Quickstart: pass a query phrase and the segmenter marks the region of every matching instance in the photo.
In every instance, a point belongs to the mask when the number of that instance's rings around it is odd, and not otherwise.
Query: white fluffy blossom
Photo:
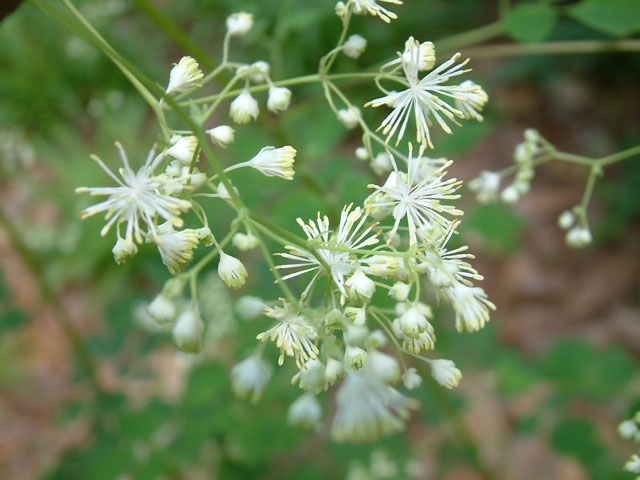
[[[452,162],[446,162],[426,178],[420,179],[418,172],[424,147],[421,147],[418,156],[414,157],[411,149],[408,161],[408,170],[406,174],[398,170],[395,160],[391,157],[394,169],[384,186],[370,185],[375,189],[378,196],[371,202],[371,206],[391,209],[395,222],[389,236],[393,236],[398,229],[401,221],[406,218],[409,231],[410,245],[418,243],[417,231],[424,228],[428,228],[435,224],[439,224],[445,228],[449,227],[450,221],[443,215],[462,215],[463,212],[450,205],[444,205],[440,201],[460,198],[456,192],[461,183],[454,178],[445,180],[446,169]]]
[[[268,330],[258,335],[257,339],[263,341],[271,340],[276,342],[276,346],[280,349],[281,353],[278,361],[279,365],[283,364],[285,355],[294,357],[299,368],[306,362],[317,357],[319,350],[313,342],[317,337],[317,333],[309,323],[300,315],[290,310],[289,305],[282,307],[267,308],[265,313],[269,316],[278,320],[277,324]]]
[[[350,0],[353,10],[354,14],[364,15],[369,14],[378,17],[388,24],[392,19],[396,19],[397,15],[379,4],[378,2],[398,5],[402,5],[402,0]]]
[[[93,196],[109,196],[106,200],[87,208],[81,212],[81,218],[86,218],[106,211],[106,224],[101,231],[102,236],[106,235],[111,227],[117,223],[126,225],[123,240],[130,249],[134,240],[140,244],[150,234],[152,239],[157,237],[157,216],[180,228],[184,223],[178,216],[192,207],[189,201],[171,196],[184,190],[185,178],[170,178],[163,174],[157,175],[153,172],[166,157],[166,151],[155,156],[155,150],[151,150],[145,162],[138,171],[134,171],[130,166],[125,152],[120,144],[116,142],[124,167],[119,169],[120,179],[96,156],[91,156],[118,185],[114,187],[81,187],[76,189],[76,193],[89,193]],[[120,238],[120,232],[118,227],[118,238]],[[163,192],[170,191],[171,195]]]
[[[191,56],[186,56],[181,58],[179,62],[171,69],[170,74],[169,82],[165,93],[182,92],[202,85],[203,74],[199,67],[198,63]]]
[[[286,146],[278,148],[271,146],[263,147],[251,160],[242,164],[258,170],[266,176],[270,177],[277,176],[288,180],[292,180],[294,176],[294,172],[293,167],[297,151],[291,146]]]
[[[230,104],[230,115],[233,121],[239,124],[244,124],[256,119],[259,113],[259,108],[257,100],[254,98],[248,90],[245,90],[237,96]]]
[[[451,78],[468,72],[462,69],[468,61],[456,63],[460,56],[459,52],[420,79],[419,68],[424,62],[419,42],[414,39],[415,47],[408,50],[413,57],[406,59],[399,53],[402,59],[401,63],[408,88],[399,92],[388,92],[382,97],[373,100],[366,104],[376,107],[384,105],[392,107],[392,111],[383,121],[379,127],[388,140],[397,134],[397,145],[403,137],[412,113],[416,124],[417,142],[433,147],[429,127],[434,119],[446,133],[452,133],[447,120],[457,124],[456,117],[464,119],[467,105],[473,108],[486,102],[486,93],[475,84],[445,85]],[[464,111],[450,103],[456,101],[466,109]],[[449,99],[449,104],[444,98]]]
[[[295,261],[293,263],[277,266],[281,269],[298,269],[284,276],[283,281],[309,272],[316,272],[306,288],[302,296],[306,295],[319,275],[324,272],[329,274],[342,295],[346,297],[345,279],[355,268],[353,256],[349,252],[322,248],[322,244],[339,248],[354,249],[360,249],[374,244],[378,241],[370,226],[363,229],[367,216],[359,207],[351,211],[352,204],[342,209],[338,227],[332,234],[329,228],[329,218],[318,215],[316,222],[311,221],[306,225],[301,219],[297,219],[309,241],[321,243],[311,252],[298,247],[288,246],[284,247],[290,252],[279,254],[284,258]]]
[[[358,125],[360,117],[360,113],[358,108],[352,106],[346,109],[340,109],[337,113],[338,120],[348,129],[354,129]]]
[[[443,290],[451,302],[456,313],[455,324],[456,328],[460,333],[464,330],[471,332],[479,330],[489,321],[489,311],[496,308],[494,304],[488,300],[487,296],[483,289],[479,287],[468,286],[462,283],[456,282],[453,286]]]
[[[488,96],[481,86],[469,80],[466,80],[460,84],[460,88],[470,89],[464,97],[455,98],[455,107],[463,113],[465,118],[470,119],[474,119],[478,121],[482,121],[483,117],[480,113],[484,107],[488,100]]]
[[[332,424],[331,435],[337,442],[350,441],[358,442],[374,440],[381,436],[398,432],[404,428],[404,421],[409,417],[409,409],[413,408],[415,403],[376,377],[365,373],[357,372],[349,372],[336,395],[337,405],[337,411]]]

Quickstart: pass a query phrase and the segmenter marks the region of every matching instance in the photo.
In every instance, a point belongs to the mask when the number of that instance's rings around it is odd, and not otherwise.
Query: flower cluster
[[[135,171],[121,146],[117,144],[123,164],[116,175],[98,157],[94,158],[117,186],[77,189],[106,199],[82,211],[83,218],[105,212],[104,236],[114,226],[117,241],[112,251],[118,263],[137,254],[140,244],[153,243],[172,276],[148,307],[149,318],[171,333],[178,349],[193,354],[201,352],[215,325],[204,307],[208,297],[198,287],[198,275],[216,258],[218,279],[229,289],[241,289],[249,283],[250,272],[241,259],[227,253],[233,249],[243,252],[259,247],[283,292],[283,298],[268,300],[246,295],[237,300],[236,311],[243,319],[266,322],[255,351],[231,368],[231,388],[237,396],[256,403],[268,387],[273,369],[268,361],[269,349],[279,351],[278,366],[290,358],[296,370],[292,380],[303,392],[290,407],[287,419],[291,424],[319,430],[328,425],[335,441],[367,441],[402,430],[419,403],[401,391],[420,388],[425,373],[444,388],[455,388],[463,376],[453,361],[430,353],[436,349],[438,331],[434,325],[430,302],[448,302],[456,330],[473,332],[483,328],[495,306],[475,283],[483,278],[471,265],[467,247],[452,244],[463,212],[455,206],[462,182],[447,175],[451,160],[425,157],[425,149],[433,146],[430,127],[434,121],[451,134],[450,124],[464,118],[479,120],[488,96],[481,87],[468,80],[452,86],[448,80],[468,72],[457,54],[437,67],[434,44],[409,38],[397,58],[383,65],[375,82],[393,81],[405,87],[401,92],[383,90],[385,95],[366,104],[393,108],[380,127],[387,141],[370,130],[357,107],[325,76],[339,53],[355,59],[366,49],[367,40],[358,34],[347,36],[350,15],[370,14],[388,22],[397,16],[381,4],[402,4],[396,0],[349,0],[335,6],[345,28],[337,47],[320,61],[320,76],[329,105],[347,129],[363,128],[363,146],[356,151],[357,158],[370,161],[375,174],[383,177],[362,204],[347,203],[336,217],[319,213],[313,220],[296,219],[301,230],[287,231],[250,210],[243,202],[243,192],[234,185],[232,172],[242,168],[254,169],[265,176],[293,181],[297,150],[292,145],[262,147],[250,158],[223,164],[216,154],[231,145],[242,132],[228,125],[207,125],[212,114],[227,97],[230,120],[239,126],[258,118],[261,111],[254,92],[268,89],[267,110],[279,114],[289,107],[292,91],[271,79],[270,65],[261,59],[249,64],[228,61],[230,40],[251,32],[254,16],[242,11],[227,18],[222,60],[216,70],[205,74],[193,58],[184,56],[170,71],[167,86],[158,105],[162,150],[152,149],[143,165]],[[237,216],[223,235],[214,235],[222,226],[210,224],[205,201],[231,208]],[[189,129],[172,129],[163,114],[169,105],[191,107]],[[394,148],[374,152],[371,139],[385,147],[392,136],[397,138],[396,147],[404,137],[410,115],[416,120],[416,136],[407,144],[406,155]],[[226,69],[232,77],[220,93],[182,102],[183,98],[205,88],[210,80]],[[323,422],[322,393],[334,389],[337,409],[332,421]],[[263,235],[283,246],[275,266]],[[211,171],[199,163],[202,153],[207,158]],[[194,261],[199,248],[210,250]],[[392,301],[390,308],[382,308],[383,301]],[[419,365],[406,365],[414,357]],[[338,109],[333,94],[342,103]]]
[[[636,412],[636,414],[631,418],[623,421],[618,427],[618,432],[620,436],[626,440],[633,441],[636,445],[640,445],[640,412]],[[634,453],[624,465],[624,470],[638,475],[635,480],[640,479],[640,455]]]

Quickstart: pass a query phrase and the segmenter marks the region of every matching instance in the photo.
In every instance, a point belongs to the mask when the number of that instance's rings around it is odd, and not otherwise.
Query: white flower
[[[367,44],[367,40],[363,36],[356,34],[351,35],[343,45],[343,50],[345,55],[352,58],[357,58],[363,53],[365,49]]]
[[[245,320],[254,320],[260,317],[264,314],[265,306],[262,300],[258,297],[243,295],[236,301],[236,310],[241,318]]]
[[[409,62],[402,58],[402,66],[408,86],[406,90],[398,92],[389,92],[384,96],[368,102],[366,106],[390,106],[394,109],[383,121],[378,130],[382,129],[388,140],[397,133],[396,146],[404,135],[409,118],[413,112],[416,125],[417,142],[433,147],[429,127],[434,119],[446,133],[453,133],[445,120],[458,124],[456,117],[463,118],[466,114],[440,97],[445,97],[452,101],[459,100],[469,104],[482,104],[482,93],[473,85],[444,85],[450,78],[469,72],[463,68],[469,60],[456,64],[461,54],[456,53],[453,57],[430,72],[422,79],[418,77],[421,58],[421,49],[417,40],[414,47],[410,51],[413,55]]]
[[[292,180],[294,176],[294,172],[293,167],[297,151],[292,146],[286,146],[278,148],[272,146],[268,146],[261,149],[256,156],[244,164],[258,170],[266,176],[270,177],[274,176],[278,176],[287,180]]]
[[[243,12],[239,12],[231,14],[226,20],[226,24],[227,30],[230,35],[235,35],[240,36],[244,35],[252,28],[253,24],[253,15],[249,13]]]
[[[203,74],[199,67],[198,63],[191,56],[185,56],[180,59],[179,63],[174,65],[170,72],[170,76],[168,85],[166,89],[166,93],[181,92],[203,85],[199,82],[203,79]]]
[[[325,369],[325,380],[328,385],[333,385],[344,373],[344,367],[343,362],[337,360],[328,356]]]
[[[198,245],[200,238],[198,232],[192,229],[186,229],[176,232],[170,223],[166,222],[159,226],[157,230],[158,235],[155,241],[163,262],[174,276],[179,273],[185,265],[191,261],[193,257],[193,251]]]
[[[363,271],[358,267],[345,284],[349,289],[350,295],[355,298],[361,298],[370,299],[375,291],[375,282],[367,277]]]
[[[246,89],[236,97],[230,104],[230,116],[236,123],[241,124],[248,123],[251,119],[255,120],[259,113],[259,108],[257,100],[253,97],[249,91]]]
[[[253,63],[250,68],[252,72],[250,76],[251,81],[255,83],[262,83],[266,81],[269,77],[270,73],[270,65],[265,61],[260,60]]]
[[[237,364],[232,368],[230,376],[232,392],[238,397],[255,403],[260,399],[265,390],[271,376],[271,368],[260,356],[254,354]]]
[[[353,10],[355,14],[364,15],[369,14],[378,17],[385,22],[389,23],[391,19],[396,19],[397,15],[378,4],[378,1],[398,5],[402,5],[402,1],[398,0],[351,0],[353,5]]]
[[[640,473],[640,457],[636,454],[635,454],[625,463],[624,468],[624,470],[634,473]]]
[[[225,147],[229,144],[234,141],[235,130],[231,127],[227,125],[220,125],[220,126],[207,130],[206,133],[208,133],[216,143],[222,147]]]
[[[365,325],[366,321],[366,307],[346,307],[345,312],[346,316],[352,321],[354,325],[360,326]]]
[[[300,369],[298,373],[292,378],[292,384],[299,380],[299,384],[300,388],[316,393],[316,394],[326,389],[327,385],[325,378],[325,365],[316,358],[308,360]]]
[[[486,294],[482,288],[469,286],[462,283],[456,282],[454,286],[444,289],[446,295],[452,303],[456,314],[456,328],[460,333],[464,330],[471,332],[480,330],[489,320],[489,310],[495,310],[495,305],[488,299]]]
[[[570,211],[564,211],[559,215],[558,220],[558,226],[564,230],[567,230],[572,227],[575,222],[575,215]]]
[[[299,269],[294,272],[284,276],[283,281],[309,272],[316,272],[301,296],[306,296],[318,276],[323,272],[329,274],[342,295],[346,298],[345,279],[355,268],[354,261],[350,253],[342,251],[323,249],[321,245],[314,249],[315,255],[311,252],[292,246],[285,246],[289,252],[280,254],[283,258],[292,260],[296,263],[277,266],[281,269]],[[311,221],[307,225],[300,219],[296,219],[309,240],[332,246],[353,249],[360,249],[374,244],[378,241],[375,234],[371,233],[371,226],[361,230],[367,218],[366,214],[358,207],[354,210],[350,211],[352,204],[343,208],[337,230],[331,234],[327,216],[321,218],[319,214],[316,222]]]
[[[463,212],[450,205],[445,205],[440,202],[446,200],[457,199],[461,195],[455,194],[461,183],[454,178],[445,180],[446,169],[452,162],[447,162],[437,169],[431,176],[424,179],[418,179],[417,170],[421,162],[421,157],[424,147],[421,147],[418,157],[414,157],[410,146],[407,174],[399,172],[393,156],[391,156],[394,170],[390,175],[389,179],[383,186],[369,185],[379,193],[379,200],[371,202],[374,207],[391,208],[395,222],[389,236],[392,237],[398,229],[401,221],[406,217],[409,231],[410,245],[417,244],[417,230],[436,224],[440,224],[446,229],[451,222],[442,214],[455,215],[462,215]]]
[[[481,86],[469,80],[466,80],[460,84],[460,88],[469,89],[465,93],[461,93],[460,96],[455,98],[455,107],[463,113],[465,118],[470,119],[474,119],[478,121],[482,121],[483,117],[480,113],[484,107],[488,100],[488,96]]]
[[[396,282],[389,290],[389,295],[395,300],[399,302],[403,302],[407,299],[411,289],[411,285],[400,282]]]
[[[635,439],[638,434],[638,427],[636,423],[632,420],[625,420],[619,424],[617,429],[620,436],[626,440],[630,440]]]
[[[592,236],[590,231],[587,227],[579,226],[575,226],[568,231],[565,238],[566,244],[571,247],[576,248],[582,248],[592,243]]]
[[[445,359],[438,359],[436,360],[431,360],[430,362],[432,370],[432,375],[438,384],[447,388],[451,389],[457,386],[462,376],[460,370],[456,368],[455,364],[453,361]]]
[[[317,337],[315,330],[307,323],[303,317],[291,311],[286,304],[284,307],[267,308],[265,313],[269,316],[275,318],[279,321],[275,326],[257,336],[257,339],[263,341],[269,340],[276,341],[276,346],[280,349],[281,353],[278,361],[279,365],[283,364],[285,355],[294,357],[299,368],[306,362],[317,357],[319,350],[313,342]]]
[[[192,207],[188,201],[163,193],[167,190],[176,193],[184,188],[184,178],[170,178],[165,175],[155,175],[154,171],[166,156],[164,151],[155,157],[155,150],[151,150],[143,166],[135,173],[129,165],[125,152],[120,144],[116,142],[124,167],[119,170],[121,180],[97,157],[91,156],[119,186],[113,187],[76,188],[76,193],[88,192],[92,195],[107,195],[107,199],[82,211],[81,218],[86,218],[102,212],[106,212],[106,224],[101,231],[102,236],[106,235],[113,224],[126,224],[124,239],[128,250],[132,251],[131,245],[134,239],[140,244],[148,233],[157,238],[156,227],[156,218],[160,217],[179,228],[184,222],[177,216]],[[142,228],[146,226],[147,232]]]
[[[409,38],[405,43],[405,49],[401,57],[392,63],[396,62],[399,60],[407,64],[417,61],[416,65],[418,71],[427,71],[432,69],[436,61],[435,48],[433,43],[428,41],[426,42],[420,43],[410,36]]]
[[[366,360],[365,366],[363,367],[365,372],[370,375],[375,376],[387,384],[395,384],[400,380],[401,374],[400,368],[396,359],[391,356],[374,349],[369,351]]]
[[[340,109],[337,114],[339,121],[348,129],[352,129],[356,127],[359,123],[360,115],[359,108],[351,106],[347,109]]]
[[[289,106],[291,97],[291,92],[288,88],[284,87],[279,87],[272,85],[269,88],[267,104],[268,110],[272,112],[277,113],[287,110]]]
[[[295,401],[294,401],[289,408],[287,415],[287,420],[289,424],[305,428],[313,428],[319,425],[322,415],[322,409],[316,397],[311,392],[306,392]]]
[[[114,246],[112,249],[113,256],[116,263],[120,264],[130,257],[134,256],[138,251],[138,247],[132,240],[126,239],[121,238],[118,233],[118,237]]]
[[[174,302],[164,295],[160,294],[149,304],[147,309],[149,314],[158,324],[163,325],[172,324],[176,318],[177,312]]]
[[[384,152],[385,153],[380,153],[372,160],[371,165],[372,169],[376,175],[382,175],[386,173],[392,171],[393,167],[390,157],[388,153]]]
[[[394,277],[398,272],[400,268],[400,264],[398,257],[385,255],[373,255],[361,261],[368,266],[363,270],[372,275],[387,278]]]
[[[403,419],[408,418],[408,409],[413,407],[413,403],[401,394],[382,382],[379,378],[360,372],[349,372],[336,395],[337,405],[337,412],[332,424],[331,435],[338,442],[349,441],[360,442],[374,440],[381,436],[398,432],[404,428]]]
[[[221,251],[220,254],[220,259],[218,267],[218,275],[227,287],[236,289],[242,287],[245,283],[248,273],[245,267],[240,260]]]
[[[202,342],[205,326],[199,315],[195,310],[190,308],[184,312],[177,318],[173,331],[173,338],[178,348],[185,353],[199,353],[202,349]]]
[[[432,328],[425,315],[416,306],[412,306],[404,312],[400,318],[400,327],[405,336],[416,339],[419,338],[420,334],[426,331],[431,331]]]
[[[193,136],[176,136],[178,135],[172,137],[171,141],[172,145],[167,151],[167,153],[178,160],[182,164],[187,166],[191,164],[195,152],[198,145],[197,137]]]
[[[254,248],[258,245],[258,239],[251,234],[246,234],[239,232],[234,235],[232,239],[233,245],[238,249],[242,251],[246,251],[250,250]]]
[[[407,389],[412,390],[416,389],[420,387],[422,383],[422,378],[417,374],[417,370],[413,367],[406,370],[402,376],[402,380],[404,384]]]
[[[498,192],[500,186],[501,178],[498,173],[489,171],[482,171],[479,176],[470,182],[469,183],[469,189],[477,193],[476,194],[478,201],[482,203],[489,203],[497,200]]]

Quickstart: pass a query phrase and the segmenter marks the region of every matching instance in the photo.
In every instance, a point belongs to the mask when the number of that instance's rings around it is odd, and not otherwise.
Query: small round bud
[[[289,408],[287,415],[287,420],[289,424],[305,428],[314,428],[319,425],[322,415],[322,409],[314,394],[307,392],[293,402]]]
[[[270,65],[264,61],[260,60],[253,63],[250,67],[253,73],[251,74],[250,79],[255,83],[264,83],[269,76],[270,72]]]
[[[357,346],[347,345],[345,352],[345,363],[353,368],[358,370],[363,367],[367,359],[367,352],[363,349]]]
[[[462,376],[460,370],[456,368],[455,364],[453,361],[445,359],[431,360],[432,374],[433,378],[442,386],[446,388],[451,389],[457,386]]]
[[[265,390],[271,376],[271,367],[258,355],[254,354],[234,366],[231,371],[230,377],[232,392],[239,398],[256,403],[261,397]]]
[[[263,315],[265,310],[265,306],[262,300],[258,297],[247,295],[243,295],[236,301],[236,311],[241,318],[248,321],[257,319]]]
[[[376,175],[382,175],[393,170],[393,166],[390,155],[386,151],[375,156],[371,163],[371,167]]]
[[[204,323],[197,312],[192,309],[188,309],[177,318],[173,331],[173,338],[176,345],[180,350],[186,353],[199,353],[202,349],[202,343],[205,327]]]
[[[239,124],[244,124],[256,119],[259,113],[259,106],[257,101],[248,90],[245,90],[237,96],[230,104],[230,115],[233,121]]]
[[[229,144],[234,141],[235,130],[231,127],[227,125],[220,125],[220,126],[207,130],[206,134],[207,133],[211,136],[212,140],[222,147],[225,147]]]
[[[576,248],[582,248],[592,243],[592,236],[590,231],[588,228],[580,226],[575,226],[568,231],[565,238],[566,244],[571,247]]]
[[[118,238],[112,250],[114,257],[115,262],[119,264],[123,263],[126,259],[133,256],[138,252],[138,248],[136,244],[132,241],[121,238]]]
[[[347,109],[340,109],[338,112],[338,118],[341,123],[348,129],[354,129],[359,123],[360,113],[358,108],[352,106]]]
[[[175,304],[167,297],[161,294],[160,294],[148,305],[148,314],[160,325],[172,324],[176,318],[177,313]]]
[[[256,237],[251,234],[245,234],[240,232],[235,234],[232,240],[233,245],[240,251],[246,251],[250,250],[254,248],[258,245],[258,241]]]
[[[517,189],[514,185],[510,185],[503,190],[500,197],[503,202],[509,204],[513,204],[517,202],[520,196]]]
[[[561,213],[558,218],[558,226],[563,229],[568,230],[575,222],[575,216],[572,212],[567,210]]]
[[[182,165],[190,165],[193,159],[198,143],[196,136],[180,136],[174,135],[171,139],[172,146],[167,151],[167,153],[179,161]]]
[[[230,35],[235,35],[240,36],[244,35],[249,31],[250,31],[253,25],[253,15],[249,13],[243,12],[240,12],[231,14],[226,20],[226,24],[227,30]]]
[[[625,420],[619,424],[618,429],[617,429],[620,436],[625,439],[630,440],[635,439],[639,432],[637,424],[632,420]]]
[[[420,387],[422,383],[422,378],[417,374],[417,370],[414,368],[408,368],[402,376],[402,380],[405,386],[408,390],[412,390],[416,389]]]
[[[369,158],[369,154],[368,150],[364,147],[360,147],[356,148],[355,153],[356,158],[363,161],[368,159]]]
[[[389,290],[389,295],[395,300],[399,302],[403,302],[407,299],[411,289],[411,285],[400,282],[396,282]]]
[[[291,97],[291,92],[288,88],[284,87],[277,87],[273,85],[269,87],[269,92],[268,96],[267,105],[268,110],[272,112],[277,113],[287,110],[289,106]]]
[[[351,35],[343,45],[343,50],[345,55],[354,59],[359,57],[363,53],[365,49],[367,44],[367,40],[363,36],[356,34]]]

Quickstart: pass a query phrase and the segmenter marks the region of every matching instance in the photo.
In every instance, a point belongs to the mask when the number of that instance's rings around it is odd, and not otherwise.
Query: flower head
[[[432,375],[436,382],[445,387],[451,389],[457,386],[462,376],[461,372],[455,365],[453,361],[445,359],[439,359],[435,360],[431,360],[430,362],[432,370]]]
[[[424,228],[428,228],[435,224],[439,224],[446,228],[451,221],[442,214],[455,215],[462,215],[463,212],[450,205],[445,205],[440,202],[446,200],[457,199],[460,195],[455,193],[462,183],[454,179],[444,180],[446,169],[452,162],[446,162],[426,178],[421,180],[418,169],[421,163],[421,158],[424,147],[421,147],[418,156],[414,157],[410,146],[410,150],[407,173],[400,172],[392,155],[391,158],[394,169],[384,186],[370,185],[378,193],[378,197],[371,203],[371,207],[393,208],[392,212],[395,222],[393,228],[389,234],[390,239],[396,233],[402,220],[406,217],[409,231],[410,245],[417,244],[417,232]]]
[[[186,353],[199,353],[202,349],[202,343],[205,327],[204,323],[199,314],[195,309],[190,308],[184,312],[177,318],[172,334],[177,347],[182,351]]]
[[[186,56],[181,58],[179,62],[171,69],[170,74],[169,82],[165,93],[182,92],[197,87],[202,86],[200,82],[203,78],[203,74],[199,67],[198,63],[191,56]]]
[[[322,409],[314,394],[307,392],[294,401],[289,408],[287,415],[287,420],[289,424],[305,428],[313,428],[319,425],[322,415]]]
[[[284,258],[295,261],[294,263],[279,265],[279,269],[297,269],[297,271],[284,276],[283,281],[309,272],[316,272],[303,293],[303,298],[308,293],[316,279],[323,272],[329,274],[344,297],[346,297],[345,278],[355,270],[355,262],[353,257],[349,252],[323,248],[320,244],[313,252],[291,246],[284,247],[290,252],[279,254]],[[310,221],[307,225],[300,219],[297,219],[299,224],[309,240],[336,247],[341,247],[349,249],[359,249],[377,243],[377,236],[371,232],[373,225],[362,229],[367,218],[366,214],[358,207],[352,211],[352,204],[342,209],[338,228],[332,233],[329,228],[329,218],[318,215],[316,222]]]
[[[475,112],[486,102],[486,94],[477,84],[443,85],[453,77],[461,75],[469,71],[463,69],[468,60],[456,64],[461,55],[458,53],[420,79],[419,74],[421,67],[427,67],[430,62],[431,55],[429,46],[424,47],[415,39],[413,47],[405,45],[405,53],[398,52],[405,78],[403,81],[409,88],[399,92],[392,91],[365,104],[375,107],[384,105],[393,107],[392,112],[384,119],[379,128],[388,140],[397,134],[396,146],[404,135],[410,117],[413,112],[416,125],[417,142],[433,147],[429,128],[433,118],[446,133],[452,133],[447,120],[457,124],[456,118],[464,118],[466,113]],[[464,111],[442,99],[444,97],[454,102],[460,101]]]
[[[120,144],[116,142],[124,167],[119,169],[120,179],[96,156],[91,156],[118,185],[114,187],[81,187],[76,189],[76,193],[89,193],[95,196],[109,196],[106,200],[87,208],[80,213],[81,218],[86,218],[102,212],[106,212],[106,224],[100,232],[103,237],[113,225],[125,224],[123,241],[127,251],[131,251],[133,240],[141,244],[145,237],[157,238],[157,217],[162,218],[178,228],[184,223],[178,216],[192,207],[188,201],[171,196],[185,189],[185,179],[181,177],[171,178],[163,174],[157,175],[153,172],[166,157],[166,151],[156,156],[153,148],[150,152],[146,160],[137,172],[130,167],[125,151]],[[120,232],[118,227],[118,238],[120,238]]]
[[[446,295],[452,303],[456,313],[455,326],[460,333],[464,330],[472,332],[482,329],[489,320],[489,310],[495,310],[495,306],[492,302],[488,300],[487,295],[482,288],[478,287],[469,286],[459,282],[455,282],[453,286],[443,289]]]
[[[344,109],[339,110],[337,114],[339,121],[348,129],[354,129],[358,125],[360,117],[360,113],[358,108],[351,106],[350,108]]]
[[[194,154],[198,145],[197,137],[193,136],[176,136],[171,139],[172,146],[166,151],[169,155],[177,159],[181,163],[186,166],[190,165],[193,159]]]
[[[343,45],[343,51],[346,56],[353,58],[357,58],[363,53],[365,49],[367,44],[367,40],[363,36],[356,34],[349,37]]]
[[[288,88],[284,87],[279,87],[272,85],[269,87],[269,91],[267,103],[267,109],[272,112],[277,113],[287,110],[289,106],[291,97],[291,92]]]
[[[207,130],[207,132],[212,138],[216,143],[222,147],[226,147],[228,145],[233,142],[234,138],[235,130],[231,127],[227,125],[220,125],[220,126]]]
[[[241,287],[245,284],[248,273],[245,267],[240,260],[221,251],[220,252],[220,259],[218,267],[218,274],[219,276],[227,287],[236,289]]]
[[[300,315],[292,311],[286,303],[283,307],[267,308],[265,313],[269,316],[278,320],[277,324],[268,330],[258,335],[257,339],[263,341],[269,340],[276,341],[276,346],[280,349],[281,353],[278,361],[279,365],[283,364],[285,355],[294,357],[299,368],[306,362],[317,357],[319,350],[313,342],[317,337],[317,333],[309,323]]]

